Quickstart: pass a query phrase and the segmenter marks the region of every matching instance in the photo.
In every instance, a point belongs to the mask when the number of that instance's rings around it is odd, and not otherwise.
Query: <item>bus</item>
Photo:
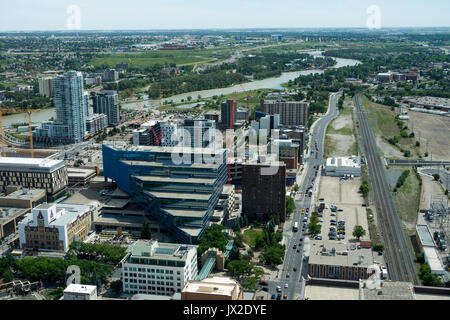
[[[298,222],[295,222],[293,227],[293,231],[296,232],[298,231]]]

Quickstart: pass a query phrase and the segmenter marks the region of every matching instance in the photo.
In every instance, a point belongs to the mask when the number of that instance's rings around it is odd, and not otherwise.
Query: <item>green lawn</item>
[[[248,244],[251,247],[255,247],[256,240],[260,237],[262,238],[263,236],[263,231],[259,230],[245,230],[243,234],[244,238],[244,242]]]
[[[415,223],[416,222],[419,209],[421,192],[421,187],[415,173],[411,170],[409,175],[402,187],[394,194],[394,198],[396,205],[396,207],[402,220],[409,223]]]

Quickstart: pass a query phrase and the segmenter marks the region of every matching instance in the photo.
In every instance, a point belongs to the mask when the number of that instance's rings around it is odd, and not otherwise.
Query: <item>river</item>
[[[190,96],[195,100],[199,95],[203,98],[209,98],[215,96],[225,95],[247,91],[267,88],[268,89],[284,89],[281,84],[295,79],[301,75],[308,75],[312,74],[323,73],[323,70],[302,70],[304,71],[284,72],[281,76],[248,82],[241,85],[236,85],[231,87],[221,88],[191,92],[172,96],[162,100],[168,102],[172,101],[176,103],[182,100],[187,101],[187,97]],[[55,108],[50,108],[41,111],[33,112],[32,117],[33,124],[39,124],[44,121],[48,120],[52,117],[56,118],[56,113]],[[28,121],[26,114],[22,113],[3,117],[3,126],[7,128],[16,123],[27,123]],[[337,64],[331,68],[338,68],[348,66],[354,66],[361,63],[357,60],[338,58],[334,58],[337,62]],[[144,95],[144,101],[138,103],[143,107],[155,107],[159,106],[159,100],[147,100],[148,96]],[[128,102],[126,103],[121,103],[122,108],[129,109],[135,109],[136,105],[135,102]],[[323,51],[309,51],[308,53],[314,56],[321,56]]]

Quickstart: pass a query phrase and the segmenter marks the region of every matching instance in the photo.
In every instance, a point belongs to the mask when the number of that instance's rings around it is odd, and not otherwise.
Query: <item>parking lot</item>
[[[344,243],[355,243],[359,241],[352,235],[354,227],[358,225],[363,227],[366,233],[360,240],[370,240],[366,211],[366,208],[362,206],[364,201],[362,195],[358,192],[361,182],[361,178],[356,178],[352,180],[341,180],[336,177],[331,177],[323,176],[320,181],[318,202],[315,204],[325,203],[325,207],[319,215],[320,222],[322,226],[320,235],[325,246],[333,245],[337,241]],[[336,229],[336,240],[329,240],[330,227]],[[345,234],[338,235],[341,229]],[[332,210],[332,206],[336,206],[335,210]]]

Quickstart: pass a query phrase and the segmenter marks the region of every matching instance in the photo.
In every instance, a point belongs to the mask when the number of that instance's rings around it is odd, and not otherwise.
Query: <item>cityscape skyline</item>
[[[166,2],[158,0],[147,1],[137,0],[124,4],[116,3],[112,6],[102,0],[93,3],[84,0],[68,1],[45,0],[37,3],[26,0],[20,0],[13,3],[0,3],[1,14],[0,31],[49,31],[68,30],[68,20],[80,22],[73,30],[169,30],[192,29],[235,29],[268,28],[367,28],[368,19],[375,14],[369,7],[374,6],[379,7],[380,28],[412,27],[450,27],[450,22],[446,13],[450,11],[450,5],[447,1],[435,0],[433,6],[417,1],[400,0],[394,3],[386,1],[359,1],[347,0],[336,2],[328,0],[319,2],[285,0],[277,4],[266,1],[233,1],[225,3],[213,3],[200,0],[184,3],[178,0]]]

